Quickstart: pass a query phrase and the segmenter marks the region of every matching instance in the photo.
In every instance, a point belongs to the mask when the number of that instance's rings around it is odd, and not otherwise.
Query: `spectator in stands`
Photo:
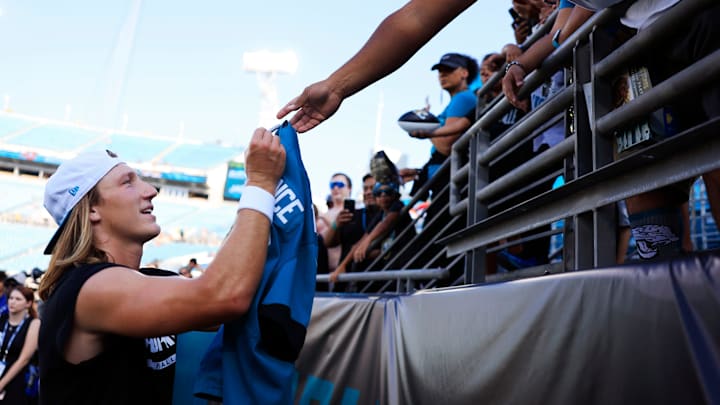
[[[466,55],[455,53],[449,53],[442,56],[439,62],[432,66],[432,70],[438,70],[439,85],[451,96],[450,102],[438,117],[442,125],[431,132],[419,131],[413,131],[410,135],[415,138],[422,139],[428,138],[432,142],[431,155],[427,163],[420,169],[405,168],[400,170],[400,176],[405,181],[414,180],[413,187],[409,194],[414,196],[435,174],[452,152],[452,145],[471,125],[474,120],[477,99],[474,93],[468,89],[468,84],[477,78],[479,71],[479,67],[475,59]],[[441,177],[434,180],[430,188],[433,202],[428,209],[425,219],[428,223],[450,201],[447,192],[443,197],[440,192],[450,181],[450,173],[448,169]]]
[[[374,177],[368,173],[363,178],[363,200],[364,206],[356,209],[352,212],[346,209],[340,212],[336,219],[337,229],[328,231],[329,240],[327,245],[334,246],[340,245],[341,249],[341,253],[340,260],[345,259],[351,251],[353,246],[362,238],[365,233],[369,231],[369,226],[379,212],[379,208],[373,193],[374,187],[376,183]],[[348,287],[343,283],[336,283],[333,289],[335,291],[343,291]],[[351,267],[349,270],[354,271]]]
[[[20,284],[15,277],[6,277],[2,284],[3,284],[3,296],[5,299],[6,304],[5,304],[4,308],[0,311],[0,315],[7,313],[8,309],[7,301],[9,300],[8,294],[12,289],[16,287]]]
[[[347,272],[353,265],[366,264],[380,255],[391,256],[393,252],[391,250],[393,244],[406,228],[409,228],[402,240],[398,240],[396,246],[401,246],[415,234],[414,228],[410,226],[412,220],[407,212],[402,213],[404,205],[400,199],[398,183],[385,183],[377,182],[374,187],[373,192],[378,205],[381,210],[370,223],[367,231],[333,272],[330,273],[330,280],[336,283],[338,275]]]
[[[179,269],[178,274],[184,277],[189,278],[193,278],[193,276],[190,270],[185,266],[184,266]]]
[[[110,152],[87,152],[63,163],[50,178],[45,189],[45,206],[60,227],[45,251],[52,254],[49,267],[38,293],[46,301],[40,334],[41,396],[57,403],[167,403],[172,394],[172,383],[149,367],[144,339],[212,326],[244,315],[252,300],[264,268],[271,220],[275,203],[274,193],[285,166],[285,149],[270,131],[260,128],[253,133],[246,155],[247,180],[234,225],[202,278],[194,278],[145,276],[139,270],[144,244],[161,233],[153,212],[152,200],[158,194],[156,189]]]
[[[44,275],[44,271],[36,267],[31,270],[30,276],[26,278],[25,282],[25,286],[35,290],[39,287],[39,284],[43,275]]]
[[[8,313],[0,315],[0,329],[2,333],[0,340],[0,362],[2,370],[0,374],[0,404],[32,404],[37,403],[37,360],[38,334],[40,323],[33,307],[34,293],[31,289],[18,285],[9,290],[8,301]],[[28,386],[26,377],[35,379],[31,383],[29,393],[25,393]]]
[[[197,275],[202,275],[203,269],[197,262],[197,258],[192,258],[188,260],[188,264],[181,269],[179,273],[186,277],[191,278]]]
[[[626,199],[634,236],[640,257],[647,259],[658,259],[675,256],[687,248],[686,223],[685,212],[690,184],[688,180]],[[642,59],[649,69],[653,83],[660,82],[676,71],[695,62],[720,48],[720,30],[716,22],[720,17],[720,6],[715,5],[703,11],[693,19],[685,22],[686,26],[677,28],[685,34],[671,37],[657,48],[648,50]],[[590,0],[575,0],[580,7],[574,7],[571,12],[563,12],[563,0],[559,15],[550,33],[532,46],[530,50],[508,65],[503,83],[503,89],[510,102],[517,106],[526,105],[526,101],[518,100],[517,93],[526,74],[538,67],[544,59],[597,10],[609,3]],[[706,119],[720,116],[720,85],[714,83],[702,88],[699,104],[692,102],[692,98],[684,98],[682,102],[672,106],[676,115],[675,119],[687,127]],[[650,0],[639,0],[629,7],[621,21],[630,29],[645,29],[679,1],[657,2]],[[720,210],[720,169],[703,175],[706,185],[710,184],[708,194],[714,214]]]
[[[541,9],[536,2],[528,0],[512,0],[513,20],[512,26],[517,44],[523,44],[536,28],[536,26],[539,22],[540,18],[539,18]]]
[[[550,32],[531,46],[530,51],[524,53],[518,48],[508,44],[504,48],[504,52],[507,58],[506,74],[503,80],[503,91],[510,102],[518,108],[527,112],[531,106],[527,100],[519,100],[516,95],[526,73],[536,69],[540,64],[555,48],[553,41],[555,34],[560,31],[559,37],[555,39],[555,44],[559,44],[560,38],[564,39],[582,25],[594,13],[582,8],[574,8],[572,3],[566,0],[560,0],[558,15]]]
[[[480,68],[480,74],[483,85],[487,83],[493,75],[501,69],[505,61],[505,59],[501,53],[489,53],[484,56]],[[502,90],[500,82],[486,95],[486,101],[490,101],[496,97]]]
[[[343,210],[345,198],[350,198],[352,190],[352,183],[350,179],[346,174],[338,172],[332,175],[329,185],[331,194],[332,207],[322,216],[330,226],[322,233],[323,241],[330,241],[331,237],[330,232],[334,232],[337,228],[336,218]],[[329,271],[333,271],[340,261],[341,247],[337,245],[333,247],[328,246],[328,255]]]

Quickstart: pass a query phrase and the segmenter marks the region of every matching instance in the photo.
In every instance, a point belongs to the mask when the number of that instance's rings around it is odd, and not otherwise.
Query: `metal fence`
[[[612,81],[620,72],[637,63],[642,50],[660,43],[671,35],[680,35],[676,24],[715,4],[717,0],[684,0],[664,14],[659,20],[618,47],[614,47],[601,27],[616,23],[624,9],[623,5],[598,12],[548,57],[538,69],[527,76],[519,96],[526,97],[559,70],[565,73],[565,87],[499,135],[490,129],[513,108],[502,95],[481,107],[476,123],[453,145],[453,154],[407,206],[406,211],[449,170],[452,179],[433,200],[449,202],[408,244],[394,248],[395,256],[383,262],[376,260],[361,277],[353,273],[340,275],[339,281],[357,281],[361,292],[399,292],[431,287],[475,283],[614,265],[616,256],[617,215],[616,202],[637,194],[696,177],[720,166],[720,139],[716,135],[720,129],[720,119],[713,119],[657,143],[637,148],[622,158],[613,158],[613,133],[615,129],[631,126],[661,107],[694,91],[704,84],[720,79],[720,51],[715,52],[652,87],[645,94],[618,108],[612,108]],[[510,273],[492,274],[490,255],[519,244],[562,235],[562,248],[551,253],[555,261]],[[550,126],[562,122],[566,131],[564,140],[514,166],[500,170],[503,161],[518,153]],[[709,210],[697,211],[695,198],[691,206],[691,226],[696,245],[701,248],[714,247],[717,240],[708,225]],[[481,98],[503,77],[499,71],[479,92]],[[553,19],[522,47],[527,47],[550,29]],[[561,174],[565,180],[562,186],[551,189],[547,186]],[[414,223],[403,232],[415,232]]]

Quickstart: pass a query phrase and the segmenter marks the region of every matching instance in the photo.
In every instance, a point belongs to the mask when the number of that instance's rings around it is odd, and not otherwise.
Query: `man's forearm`
[[[202,279],[210,282],[217,295],[231,297],[238,300],[240,296],[249,303],[254,295],[262,275],[270,233],[270,224],[267,218],[259,212],[252,210],[245,209],[238,211],[235,223],[232,230],[203,275]]]
[[[392,212],[387,214],[383,220],[374,227],[372,231],[368,235],[369,240],[370,238],[371,243],[376,240],[384,236],[394,227],[396,222],[399,217],[399,212]]]

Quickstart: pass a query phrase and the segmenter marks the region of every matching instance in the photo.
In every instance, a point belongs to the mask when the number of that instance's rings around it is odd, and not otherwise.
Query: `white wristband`
[[[244,209],[251,209],[259,212],[266,216],[272,224],[275,203],[275,199],[273,195],[261,188],[256,186],[246,186],[243,191],[239,202],[238,211]]]

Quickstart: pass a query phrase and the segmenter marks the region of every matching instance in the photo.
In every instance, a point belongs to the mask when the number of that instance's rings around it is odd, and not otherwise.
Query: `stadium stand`
[[[107,148],[121,156],[129,162],[137,163],[150,162],[155,157],[172,146],[174,142],[166,139],[158,139],[147,137],[128,136],[124,134],[114,133],[109,136],[107,143]]]
[[[20,118],[5,116],[0,122],[0,139],[11,136],[15,133],[22,130],[29,128],[34,125],[32,121]]]
[[[8,211],[12,211],[17,208],[21,208],[34,201],[42,201],[44,186],[43,182],[33,179],[10,176],[0,176],[0,188],[7,191],[0,200],[0,215]]]
[[[46,150],[50,148],[54,151],[63,152],[72,152],[82,148],[87,145],[100,140],[103,135],[96,132],[86,130],[78,128],[57,126],[55,125],[47,125],[32,128],[28,130],[16,132],[15,135],[5,139],[6,142],[36,150]]]
[[[162,158],[162,163],[171,166],[199,169],[216,166],[231,160],[237,156],[238,151],[218,145],[180,144]]]

